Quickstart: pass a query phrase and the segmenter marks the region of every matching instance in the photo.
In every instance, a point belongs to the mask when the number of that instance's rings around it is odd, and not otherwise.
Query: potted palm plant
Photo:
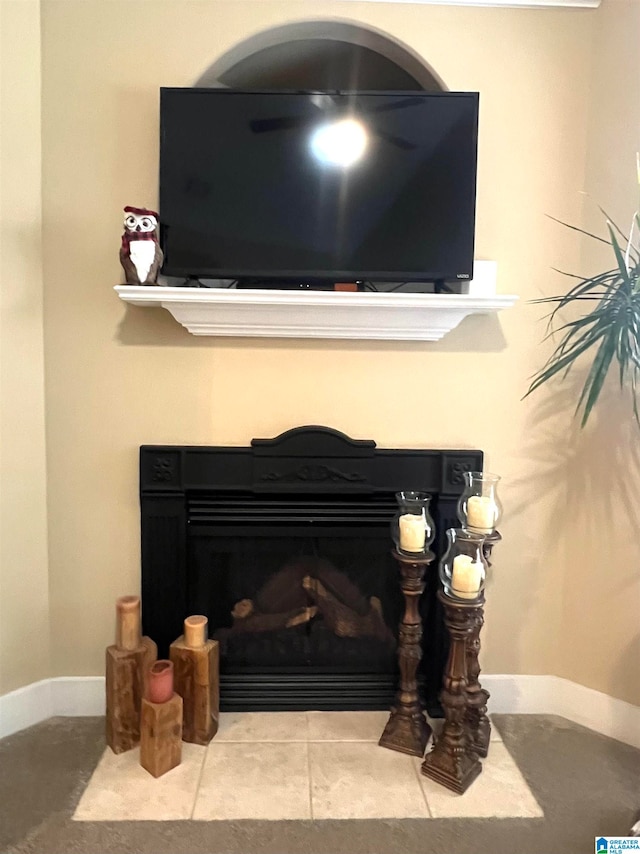
[[[591,353],[592,361],[576,406],[576,414],[581,413],[581,428],[585,425],[599,396],[609,370],[617,364],[621,389],[629,384],[636,423],[640,426],[640,418],[636,393],[640,374],[640,208],[634,215],[629,232],[625,234],[601,209],[607,225],[608,239],[567,224],[562,224],[611,247],[613,268],[587,278],[566,273],[562,274],[577,280],[566,294],[538,299],[532,302],[554,306],[548,317],[548,331],[545,339],[560,334],[560,339],[546,363],[533,377],[525,397],[556,376],[566,376],[583,354]],[[561,310],[577,306],[584,309],[577,318],[557,325]],[[640,186],[640,155],[637,160],[638,180]]]

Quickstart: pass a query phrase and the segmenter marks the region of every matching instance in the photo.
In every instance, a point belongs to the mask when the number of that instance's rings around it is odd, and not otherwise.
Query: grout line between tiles
[[[307,749],[307,758],[308,774],[309,796],[310,816],[310,820],[314,821],[313,802],[312,775],[311,768],[310,743],[308,740],[306,745]]]
[[[427,817],[431,819],[434,817],[431,811],[426,792],[421,782],[421,777],[420,766],[421,762],[412,762],[417,780],[418,785],[422,794],[425,804],[427,812]]]
[[[194,815],[198,800],[199,791],[204,771],[204,769],[209,749],[211,742],[209,742],[203,755],[200,772],[199,773],[191,813],[188,820],[194,820]]]
[[[306,733],[306,747],[307,761],[308,783],[308,791],[310,815],[310,820],[314,820],[313,811],[312,782],[311,773],[310,741],[309,740],[311,726],[310,711],[305,711]]]

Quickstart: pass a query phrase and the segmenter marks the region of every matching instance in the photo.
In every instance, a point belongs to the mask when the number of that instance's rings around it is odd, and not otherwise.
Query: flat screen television
[[[245,91],[224,89],[162,88],[160,100],[160,221],[165,275],[235,280],[269,287],[285,282],[344,282],[363,281],[424,282],[466,280],[473,274],[478,114],[478,93]]]

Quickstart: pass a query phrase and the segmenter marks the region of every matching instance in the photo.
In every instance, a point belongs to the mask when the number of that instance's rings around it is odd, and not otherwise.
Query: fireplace
[[[437,535],[433,551],[441,553],[446,528],[456,524],[455,509],[465,471],[482,469],[481,451],[379,449],[372,440],[356,440],[327,427],[299,427],[272,439],[254,439],[249,447],[199,447],[143,446],[140,451],[143,622],[145,632],[157,642],[161,655],[181,632],[183,617],[197,612],[209,616],[210,636],[220,641],[222,710],[366,709],[389,708],[397,682],[397,629],[403,610],[397,566],[392,557],[389,524],[396,509],[394,493],[402,489],[430,491]],[[447,646],[437,594],[436,561],[427,572],[427,586],[420,605],[425,625],[419,683],[429,710],[436,715]]]

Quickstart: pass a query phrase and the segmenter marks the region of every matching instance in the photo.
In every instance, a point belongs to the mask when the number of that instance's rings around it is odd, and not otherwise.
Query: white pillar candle
[[[399,531],[400,547],[403,551],[412,552],[420,552],[424,550],[426,537],[425,522],[422,515],[412,514],[404,514],[399,517]]]
[[[467,503],[467,525],[470,527],[484,530],[490,532],[494,529],[497,513],[497,507],[494,500],[489,496],[479,496],[473,495],[468,498]]]
[[[455,557],[453,563],[451,583],[452,592],[459,598],[470,599],[474,599],[478,597],[482,581],[483,571],[483,564],[479,561],[473,561],[472,556],[461,554]]]

